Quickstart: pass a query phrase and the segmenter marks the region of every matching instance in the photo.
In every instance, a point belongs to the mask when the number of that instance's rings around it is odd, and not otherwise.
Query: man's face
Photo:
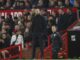
[[[2,34],[2,38],[5,39],[7,37],[6,34]]]
[[[51,30],[52,30],[53,33],[56,32],[57,28],[56,30],[56,26],[52,26]]]
[[[63,12],[62,8],[61,10],[60,8],[58,11],[59,14],[62,14]]]
[[[20,29],[19,25],[16,25],[15,28],[15,30],[19,30]]]

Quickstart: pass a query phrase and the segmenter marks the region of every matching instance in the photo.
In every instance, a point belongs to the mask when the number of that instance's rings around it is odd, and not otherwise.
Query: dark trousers
[[[44,51],[43,53],[44,47],[44,43],[45,43],[43,38],[44,36],[40,34],[36,34],[32,36],[32,50],[33,48],[32,53],[32,59],[34,59],[36,55],[36,46],[37,48],[36,44],[39,44],[40,48],[40,55],[41,59],[43,59]]]
[[[58,53],[60,49],[60,48],[53,47],[52,50],[52,55],[53,53],[52,58],[53,59],[58,59]]]

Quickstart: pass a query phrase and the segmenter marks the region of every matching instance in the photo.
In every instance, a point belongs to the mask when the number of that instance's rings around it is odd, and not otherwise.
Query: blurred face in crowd
[[[40,13],[41,15],[45,15],[46,13],[46,11],[42,9]]]
[[[5,25],[6,23],[7,22],[2,22],[2,25]]]
[[[2,29],[6,29],[6,26],[4,25],[2,25]]]
[[[20,29],[18,32],[17,30],[17,35],[20,35],[21,33]]]
[[[15,24],[18,24],[18,18],[15,18],[14,20]]]
[[[51,29],[53,33],[57,31],[57,30],[56,26],[52,26]]]
[[[16,25],[15,27],[15,31],[16,29],[17,31],[20,29],[19,25]]]
[[[1,22],[5,21],[5,17],[3,16],[0,17],[1,18],[0,21]]]
[[[9,7],[10,6],[9,2],[11,1],[9,0],[7,0],[6,7]]]
[[[4,39],[8,38],[7,37],[7,36],[4,32],[2,35],[3,40]]]
[[[54,16],[56,15],[56,14],[53,10],[51,14]]]
[[[59,0],[58,3],[59,6],[62,6],[62,1]]]
[[[35,14],[35,9],[33,8],[30,13],[31,15]]]
[[[29,20],[31,20],[31,16],[29,14],[27,18]]]
[[[28,1],[25,1],[25,6],[28,7],[29,7],[29,5]]]
[[[2,29],[8,29],[9,27],[9,25],[5,22],[3,22],[2,25]]]
[[[71,13],[71,10],[69,9],[67,9],[67,13]]]
[[[38,6],[42,6],[43,4],[43,0],[38,0]]]
[[[20,6],[18,0],[16,3],[16,6]]]
[[[3,28],[2,27],[1,33],[6,33],[6,30]]]
[[[60,9],[59,8],[58,13],[62,15],[64,13],[62,9]]]
[[[31,22],[28,22],[26,25],[26,27],[30,28],[31,24]]]

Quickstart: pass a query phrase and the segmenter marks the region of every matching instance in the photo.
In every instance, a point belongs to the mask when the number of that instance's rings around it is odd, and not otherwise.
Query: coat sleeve
[[[63,46],[63,42],[61,37],[60,34],[57,34],[57,38],[59,42],[60,47],[62,47]]]

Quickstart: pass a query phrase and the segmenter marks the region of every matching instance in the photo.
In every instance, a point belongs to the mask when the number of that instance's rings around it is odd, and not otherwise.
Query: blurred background
[[[11,57],[15,58],[19,56],[19,54],[22,59],[30,59],[32,55],[32,39],[30,33],[30,29],[32,22],[32,17],[34,13],[34,10],[37,8],[39,8],[41,12],[41,14],[45,19],[47,23],[47,38],[45,37],[46,38],[44,52],[44,59],[51,59],[52,57],[51,47],[51,43],[52,43],[50,39],[50,36],[52,32],[51,31],[51,24],[56,24],[58,29],[58,31],[61,35],[63,42],[63,46],[62,50],[58,53],[60,59],[69,59],[67,58],[74,59],[80,59],[80,0],[0,0],[0,53],[1,59],[9,58],[8,59]],[[14,45],[22,44],[22,46],[20,50],[19,49],[20,53],[18,53],[14,50],[12,51],[13,53],[14,51],[15,53],[15,54],[12,53],[10,52],[9,54],[9,50],[13,49],[11,47],[10,49],[11,45],[11,41],[15,39],[14,34],[19,34],[20,36],[18,40],[21,40],[21,43],[17,43]],[[37,48],[37,53],[35,54],[37,54],[36,58],[40,59],[40,55],[39,48]],[[4,50],[8,50],[8,52],[7,52]],[[14,55],[12,57],[11,54],[12,54]],[[37,43],[37,47],[39,47],[38,45]],[[11,55],[10,56],[6,56],[7,55]],[[5,56],[5,57],[3,57],[1,56]],[[20,48],[19,46],[18,49]],[[13,57],[14,56],[16,57]]]

